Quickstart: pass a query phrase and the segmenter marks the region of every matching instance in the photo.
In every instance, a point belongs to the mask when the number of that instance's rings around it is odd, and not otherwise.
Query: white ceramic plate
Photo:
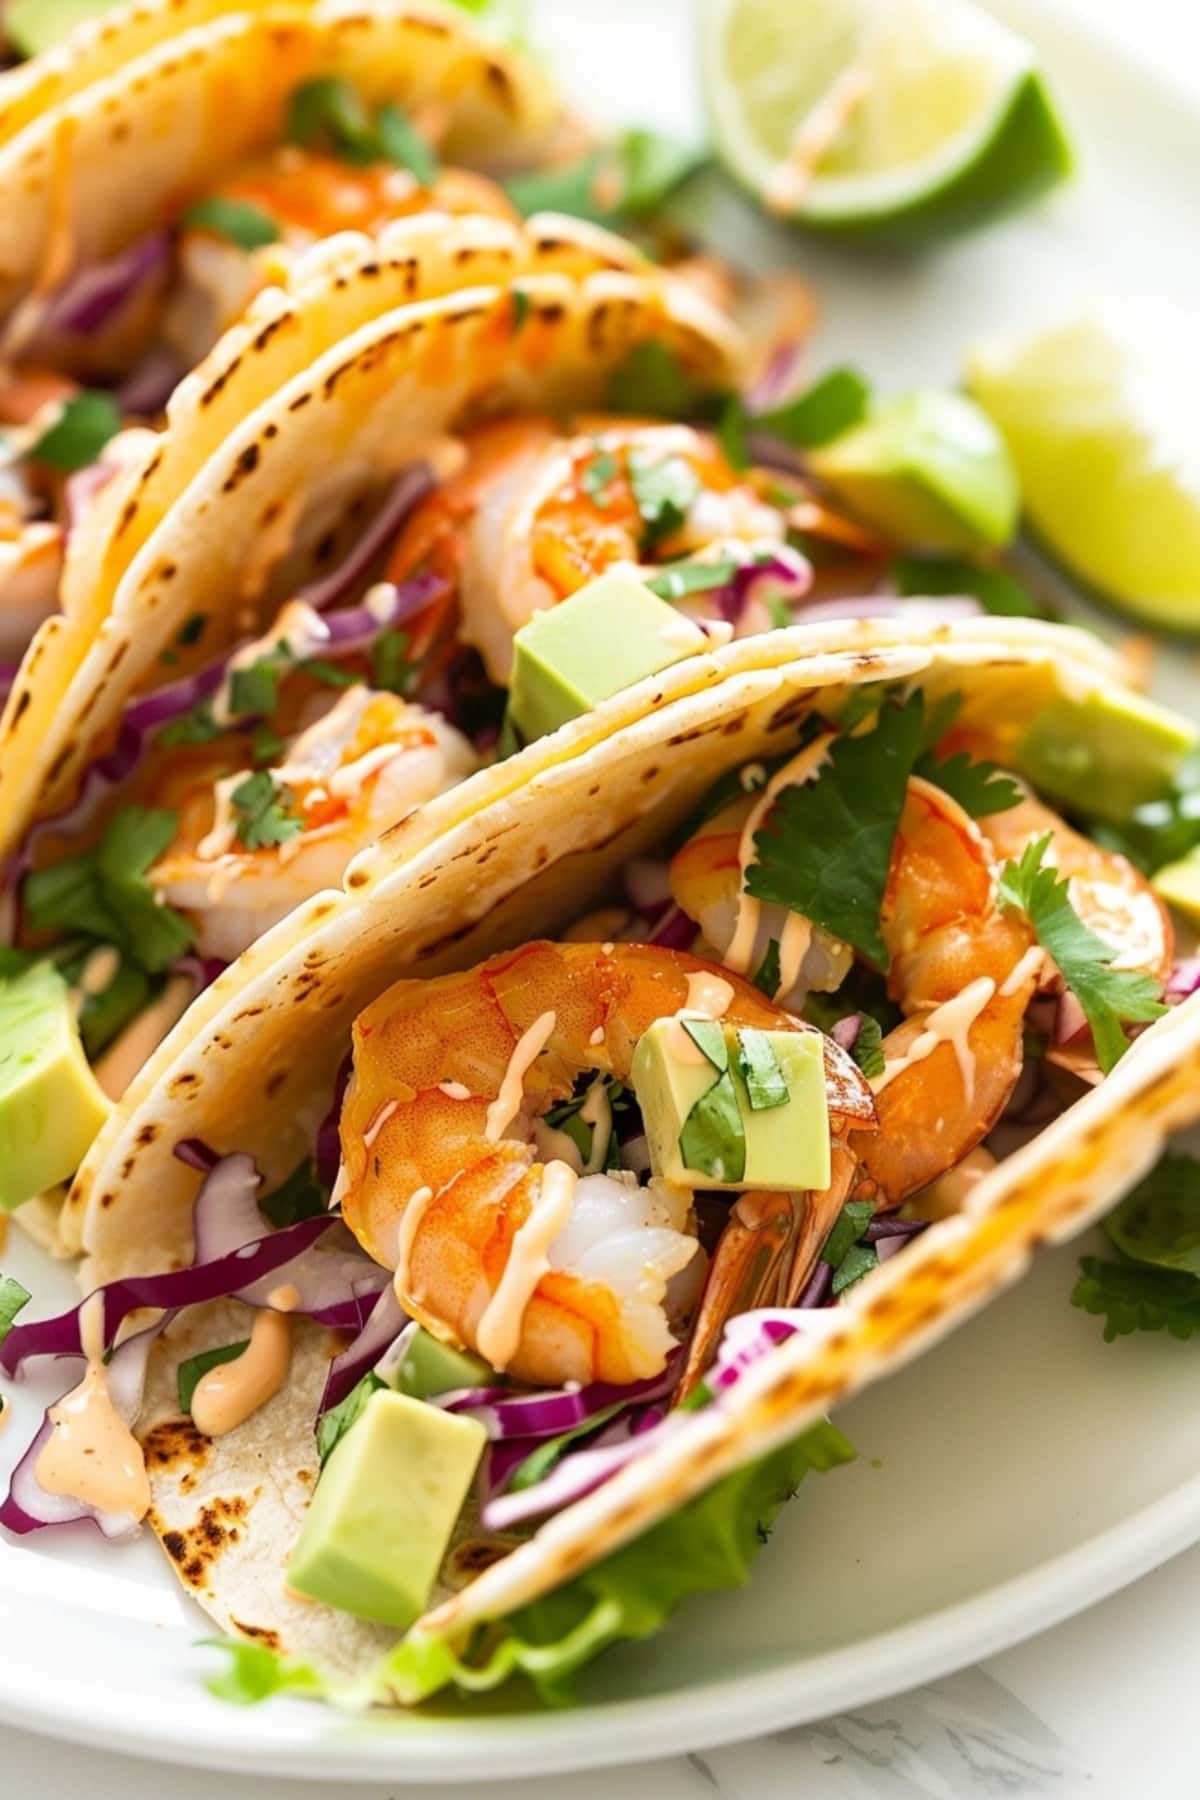
[[[296,1701],[240,1712],[210,1699],[201,1686],[203,1619],[182,1599],[151,1545],[100,1546],[86,1528],[48,1540],[0,1541],[0,1717],[21,1726],[118,1749],[216,1767],[346,1781],[497,1778],[645,1758],[745,1737],[904,1689],[995,1651],[1097,1600],[1200,1537],[1200,1362],[1175,1342],[1152,1338],[1105,1346],[1098,1324],[1068,1306],[1076,1251],[1047,1254],[1027,1281],[941,1348],[838,1415],[861,1454],[857,1465],[812,1482],[786,1514],[747,1591],[693,1602],[655,1642],[608,1655],[588,1680],[585,1703],[567,1713],[448,1711],[415,1719],[346,1721]],[[954,378],[962,345],[984,331],[1034,319],[1093,290],[1144,287],[1196,293],[1200,271],[1193,182],[1200,155],[1200,120],[1180,96],[1043,3],[1009,0],[997,9],[1039,40],[1084,152],[1082,179],[1041,211],[928,259],[902,263],[768,241],[763,255],[791,255],[821,287],[826,318],[814,364],[852,359],[884,385]],[[688,130],[697,126],[686,0],[544,0],[538,11],[568,79],[597,114]],[[15,1247],[4,1259],[48,1307],[70,1297],[66,1276]],[[40,1398],[33,1389],[0,1447],[2,1473]],[[1188,661],[1164,659],[1163,685],[1184,697]]]

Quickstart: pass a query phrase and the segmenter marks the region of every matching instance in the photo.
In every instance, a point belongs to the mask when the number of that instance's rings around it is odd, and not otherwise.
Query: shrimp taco
[[[1022,1271],[1036,1243],[1075,1232],[1118,1198],[1200,1108],[1200,999],[1176,1004],[1174,923],[1136,868],[1102,843],[1102,823],[1158,791],[1195,735],[1123,686],[1116,661],[1089,633],[994,618],[913,629],[882,622],[782,630],[714,649],[680,644],[674,662],[414,813],[249,951],[198,1000],[190,1028],[160,1046],[94,1144],[72,1191],[93,1292],[76,1313],[14,1328],[0,1356],[7,1374],[48,1353],[84,1358],[82,1386],[47,1418],[0,1515],[11,1530],[86,1516],[114,1535],[148,1520],[185,1586],[236,1640],[227,1690],[244,1699],[284,1687],[359,1703],[413,1703],[448,1683],[476,1692],[523,1671],[547,1697],[605,1644],[650,1633],[687,1593],[737,1582],[787,1491],[853,1454],[827,1410],[934,1341]],[[614,599],[591,611],[592,585],[517,634],[511,705],[526,729],[603,659]],[[110,1454],[83,1465],[80,1431],[102,1413]]]
[[[144,0],[82,25],[61,45],[0,76],[0,433],[4,464],[0,543],[0,661],[11,664],[55,605],[66,545],[132,444],[114,437],[121,425],[155,420],[176,383],[199,363],[254,296],[315,242],[349,228],[373,233],[389,221],[428,209],[516,218],[503,190],[489,175],[541,156],[560,128],[560,106],[548,81],[527,56],[490,40],[460,9],[417,0],[286,0],[236,9],[208,0]],[[68,580],[68,613],[89,589],[86,552]],[[257,402],[234,381],[227,401],[241,416]]]
[[[20,955],[50,953],[79,996],[79,1025],[101,1089],[112,1098],[208,979],[302,899],[337,882],[353,855],[397,820],[494,757],[505,693],[488,679],[461,621],[455,558],[480,491],[582,407],[601,401],[631,352],[659,345],[703,384],[726,387],[736,374],[739,342],[724,320],[671,278],[647,270],[620,239],[549,216],[525,225],[429,214],[369,238],[347,234],[312,252],[288,289],[267,294],[212,360],[175,395],[165,429],[116,484],[118,507],[101,502],[110,530],[85,531],[95,596],[110,572],[128,559],[98,629],[55,618],[30,650],[8,708],[0,774],[6,820],[27,822],[7,865],[11,947]],[[37,1194],[71,1174],[82,1143],[44,1139],[37,1168],[11,1164],[7,1184]],[[248,416],[231,403],[234,384],[268,395]],[[610,676],[616,688],[642,671],[618,649]],[[457,288],[468,265],[481,285]]]

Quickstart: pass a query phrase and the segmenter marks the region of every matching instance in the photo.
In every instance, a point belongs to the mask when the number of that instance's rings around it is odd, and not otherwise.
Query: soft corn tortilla
[[[290,94],[301,82],[319,76],[347,77],[370,105],[390,98],[407,108],[436,107],[445,115],[444,151],[448,159],[508,158],[546,140],[560,120],[555,91],[534,63],[487,38],[460,9],[431,0],[246,0],[241,8],[214,0],[151,0],[82,26],[63,45],[0,79],[0,316],[40,285],[52,285],[178,216],[182,204],[282,137]]]
[[[162,679],[161,655],[172,650],[178,675],[234,642],[317,570],[319,557],[343,550],[395,475],[460,423],[509,410],[566,411],[603,402],[613,373],[639,343],[661,342],[700,384],[725,387],[737,380],[742,343],[725,319],[679,282],[645,269],[619,238],[548,215],[522,230],[491,221],[432,219],[394,227],[378,242],[347,234],[317,248],[287,292],[270,292],[179,390],[165,429],[102,496],[99,522],[80,541],[65,614],[48,621],[28,651],[0,721],[0,855],[18,841],[34,816],[51,816],[70,803],[86,764],[113,739],[124,705],[135,692]],[[199,614],[210,622],[191,653],[175,644],[183,625]],[[431,297],[403,305],[411,281]]]
[[[679,664],[423,808],[349,868],[344,891],[317,896],[280,924],[197,1001],[188,1030],[165,1042],[93,1146],[68,1203],[81,1213],[87,1284],[185,1257],[197,1176],[172,1156],[175,1142],[196,1135],[220,1152],[251,1151],[272,1183],[296,1165],[326,1109],[353,1018],[396,979],[468,967],[492,952],[556,930],[602,896],[628,858],[655,851],[725,769],[788,748],[814,704],[837,705],[856,685],[921,683],[930,695],[962,693],[963,716],[1020,736],[1047,701],[1067,691],[1078,700],[1118,685],[1117,661],[1090,634],[1032,622],[987,619],[902,634],[892,621],[776,631]],[[630,1539],[729,1471],[801,1431],[843,1397],[914,1356],[1019,1275],[1038,1242],[1070,1236],[1100,1215],[1155,1161],[1168,1135],[1200,1116],[1200,998],[1175,1010],[1141,1036],[1108,1079],[975,1188],[964,1214],[936,1226],[860,1285],[821,1337],[796,1337],[752,1370],[721,1405],[690,1416],[687,1430],[542,1527],[525,1545],[437,1607],[419,1627],[463,1645],[478,1622],[503,1617]],[[285,1607],[252,1558],[219,1556],[193,1591],[227,1628],[270,1634],[275,1647],[323,1664],[323,1633],[336,1629],[322,1609]],[[206,1490],[234,1503],[267,1564],[285,1559],[292,1540],[275,1507],[260,1511],[262,1434],[252,1425],[205,1450]],[[270,1463],[280,1485],[311,1465],[317,1374],[307,1374],[312,1390],[271,1435]],[[201,1504],[188,1496],[186,1460],[168,1458],[150,1469],[158,1517],[186,1535],[203,1527]],[[356,1639],[342,1619],[336,1623],[337,1666],[370,1669],[378,1655],[379,1633],[365,1626]],[[229,1327],[200,1323],[206,1344],[228,1341]]]

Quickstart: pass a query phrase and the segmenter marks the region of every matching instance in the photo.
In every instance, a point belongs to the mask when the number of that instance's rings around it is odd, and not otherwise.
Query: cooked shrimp
[[[219,198],[254,209],[277,227],[278,241],[249,252],[216,231],[197,224],[182,232],[179,244],[180,286],[171,303],[168,338],[191,365],[199,361],[223,329],[237,318],[257,292],[289,264],[293,256],[318,241],[346,230],[375,235],[392,220],[430,210],[455,214],[486,214],[511,219],[517,215],[502,189],[486,177],[466,170],[442,169],[428,188],[410,172],[390,164],[355,165],[290,144],[232,176],[219,191]]]
[[[390,575],[401,580],[436,552],[438,567],[460,585],[463,638],[480,650],[491,678],[502,684],[510,678],[513,634],[538,611],[554,605],[614,565],[637,567],[694,554],[745,561],[780,548],[787,532],[780,513],[758,497],[754,480],[734,473],[710,436],[686,426],[600,422],[592,432],[564,439],[541,419],[506,421],[471,434],[469,465],[457,482],[448,483],[416,510],[397,545]],[[632,476],[658,466],[674,465],[679,481],[666,529],[650,544]],[[749,607],[738,629],[765,630],[771,618]]]
[[[223,744],[169,752],[156,760],[147,800],[177,813],[176,840],[150,873],[157,894],[193,920],[201,954],[232,960],[303,899],[338,882],[352,856],[412,810],[468,776],[478,761],[469,742],[440,716],[358,682],[329,706],[326,688],[301,713],[302,727],[286,747],[281,762],[267,773],[290,834],[283,843],[247,844],[236,795],[253,772],[238,761],[246,740],[233,735]]]
[[[696,982],[713,981],[718,972],[689,955],[649,946],[538,942],[463,973],[428,981],[401,981],[376,1001],[354,1024],[354,1070],[341,1115],[342,1167],[338,1188],[346,1221],[371,1255],[395,1271],[400,1302],[429,1329],[534,1383],[601,1379],[625,1383],[660,1371],[671,1348],[678,1297],[672,1282],[697,1276],[700,1260],[688,1193],[658,1182],[637,1191],[619,1176],[591,1176],[572,1194],[563,1161],[545,1160],[542,1151],[567,1148],[545,1137],[544,1114],[590,1072],[627,1082],[637,1042],[651,1023],[688,1005]],[[826,1064],[833,1130],[870,1115],[870,1096],[832,1045]],[[721,980],[729,1023],[779,1030],[803,1029],[746,984]]]

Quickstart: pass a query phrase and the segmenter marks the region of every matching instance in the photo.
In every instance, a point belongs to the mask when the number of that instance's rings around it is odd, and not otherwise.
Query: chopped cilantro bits
[[[700,478],[687,462],[677,456],[657,456],[651,452],[634,450],[628,454],[627,465],[632,492],[643,524],[642,549],[648,552],[679,529],[685,521],[689,509],[700,492]]]
[[[981,818],[1008,810],[1020,804],[1023,796],[1020,784],[988,760],[972,760],[968,752],[960,751],[940,760],[930,751],[918,758],[914,771],[947,793],[972,817]]]
[[[438,162],[430,146],[396,102],[389,100],[380,107],[375,118],[375,136],[382,159],[408,170],[421,187],[431,188],[438,177]]]
[[[237,816],[236,835],[248,849],[257,849],[283,844],[301,834],[304,828],[303,821],[292,811],[292,791],[277,782],[268,770],[260,770],[248,776],[232,793],[231,802]]]
[[[278,224],[267,211],[251,203],[220,195],[214,195],[196,201],[184,211],[181,222],[184,229],[204,230],[229,241],[245,251],[251,251],[277,242],[281,235]]]
[[[131,962],[151,974],[160,972],[193,945],[193,929],[179,913],[157,901],[146,873],[173,841],[177,821],[174,812],[125,806],[113,817],[99,844],[88,851],[31,873],[23,885],[23,900],[30,924],[35,931],[73,931],[118,948]]]
[[[772,1109],[787,1104],[790,1097],[790,1090],[768,1033],[754,1028],[744,1028],[737,1032],[737,1067],[745,1085],[750,1106],[755,1111]]]
[[[744,1176],[746,1156],[745,1130],[731,1074],[727,1067],[691,1108],[679,1135],[680,1154],[686,1168],[711,1177],[717,1182],[740,1182]]]
[[[610,504],[609,488],[619,473],[617,459],[605,449],[598,449],[595,455],[588,460],[582,472],[581,484],[585,492],[597,507],[604,509]]]
[[[30,1293],[14,1278],[0,1275],[0,1344],[4,1341],[20,1312],[31,1298]]]
[[[1159,999],[1160,987],[1147,973],[1113,969],[1115,951],[1086,925],[1071,902],[1068,883],[1043,862],[1052,837],[1049,833],[1027,845],[1019,861],[1009,861],[1001,871],[998,891],[1002,905],[1025,912],[1042,947],[1048,952],[1088,1018],[1100,1067],[1106,1074],[1127,1050],[1129,1042],[1123,1029],[1124,1024],[1150,1022],[1166,1010]]]
[[[887,1063],[883,1050],[883,1031],[879,1021],[868,1015],[861,1015],[858,1030],[851,1052],[853,1059],[863,1074],[870,1080],[883,1075]]]
[[[409,658],[410,640],[407,633],[396,629],[381,634],[373,647],[371,661],[371,680],[373,688],[405,696],[410,692],[416,676],[416,670]]]
[[[31,458],[67,473],[88,467],[96,461],[105,446],[121,429],[122,415],[116,399],[108,393],[84,390],[67,400],[54,422],[31,446],[28,453]]]
[[[308,148],[324,149],[350,163],[361,166],[385,161],[409,170],[420,185],[427,188],[437,179],[438,165],[432,149],[395,101],[385,101],[372,116],[360,94],[348,80],[334,76],[322,76],[300,85],[290,97],[287,131],[288,140]]]
[[[758,968],[752,978],[753,985],[770,999],[774,999],[779,991],[781,979],[780,944],[778,939],[771,938]]]
[[[871,393],[863,377],[850,367],[831,370],[794,399],[778,407],[752,416],[737,397],[732,397],[721,415],[719,437],[725,456],[735,471],[749,467],[748,434],[751,430],[771,436],[799,449],[818,448],[859,423],[866,413]]]

